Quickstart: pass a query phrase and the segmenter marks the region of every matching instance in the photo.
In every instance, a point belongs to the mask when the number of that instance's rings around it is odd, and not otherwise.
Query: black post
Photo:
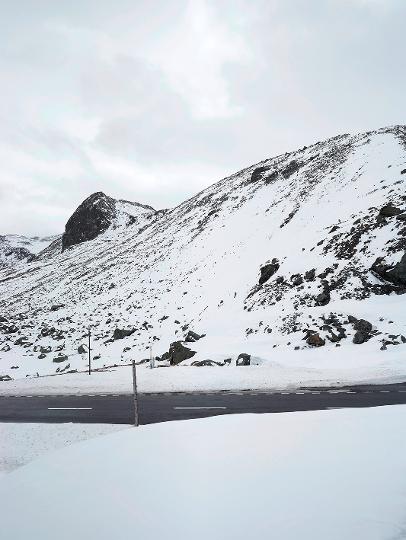
[[[91,331],[89,326],[88,333],[88,374],[91,375]]]

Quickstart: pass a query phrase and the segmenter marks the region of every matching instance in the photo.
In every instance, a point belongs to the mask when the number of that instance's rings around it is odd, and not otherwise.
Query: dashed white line
[[[227,407],[223,406],[179,406],[177,407],[173,407],[173,409],[180,410],[184,410],[197,409],[195,410],[202,409],[227,409]]]
[[[92,407],[48,407],[48,410],[92,410]]]

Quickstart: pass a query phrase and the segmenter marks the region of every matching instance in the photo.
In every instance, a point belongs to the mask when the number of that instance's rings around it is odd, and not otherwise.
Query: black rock
[[[246,353],[240,353],[238,356],[236,363],[237,366],[249,366],[250,364],[251,359],[251,355]]]
[[[170,344],[169,353],[169,359],[171,365],[176,365],[183,361],[193,357],[197,353],[184,346],[181,341],[177,341]]]
[[[322,292],[315,297],[316,304],[320,306],[322,306],[327,305],[330,301],[331,298],[329,289],[327,288],[325,288]]]
[[[274,258],[271,263],[269,263],[265,265],[260,268],[260,272],[261,274],[259,280],[259,284],[261,285],[267,281],[276,273],[280,266],[278,259]]]
[[[85,345],[81,344],[78,348],[78,352],[79,354],[83,354],[87,352],[87,347]]]
[[[131,335],[135,332],[135,329],[122,329],[116,328],[114,331],[113,336],[113,340],[115,340],[122,339]]]
[[[295,160],[292,160],[286,167],[286,168],[282,170],[282,174],[284,178],[288,178],[296,172],[297,172],[302,165],[303,164]]]
[[[303,282],[303,276],[302,278],[301,274],[296,274],[291,276],[291,281],[293,286],[298,286],[302,284]]]
[[[381,208],[379,212],[379,217],[391,217],[396,216],[404,212],[400,209],[396,207],[391,203],[389,203]]]
[[[56,311],[64,307],[66,305],[64,304],[55,304],[57,305],[52,305],[50,309],[52,311]]]
[[[305,281],[313,281],[315,278],[315,270],[314,268],[310,270],[306,272],[305,271],[304,277]]]
[[[249,183],[254,183],[262,179],[265,172],[266,173],[269,169],[269,167],[263,166],[262,167],[258,167],[255,169],[254,170],[249,181]]]
[[[95,238],[110,227],[116,214],[115,200],[101,192],[97,192],[88,197],[75,211],[66,223],[65,231],[62,237],[62,251],[72,246]]]
[[[58,356],[53,358],[53,362],[55,363],[59,363],[64,362],[68,360],[68,356],[62,354],[58,355]]]
[[[191,330],[189,330],[185,338],[185,341],[188,342],[194,342],[204,337],[204,335],[200,335],[195,332]]]
[[[390,270],[389,269],[386,273],[387,278],[394,283],[402,285],[406,285],[406,251],[402,257],[400,261]]]
[[[310,332],[306,339],[306,343],[311,346],[316,347],[324,346],[325,344],[325,340],[316,332],[312,332],[311,334]]]
[[[0,375],[0,382],[4,382],[14,380],[8,375]]]

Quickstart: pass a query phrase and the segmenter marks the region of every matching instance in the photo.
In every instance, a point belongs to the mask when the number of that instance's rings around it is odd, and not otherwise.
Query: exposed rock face
[[[95,238],[100,234],[107,230],[112,223],[115,213],[115,200],[101,192],[96,192],[87,198],[75,211],[69,219],[65,227],[65,231],[62,237],[62,251],[72,246]]]
[[[391,217],[396,216],[404,212],[400,209],[394,206],[393,204],[389,203],[389,204],[382,207],[379,212],[379,216],[382,217]]]
[[[251,361],[251,355],[246,353],[240,353],[237,359],[236,364],[238,366],[249,366]]]
[[[115,340],[122,339],[131,335],[135,332],[135,329],[122,329],[116,328],[114,331],[113,336],[113,340]]]
[[[278,259],[274,258],[271,263],[267,264],[260,268],[260,272],[261,274],[259,280],[259,284],[261,285],[267,281],[276,273],[280,266]]]
[[[306,343],[311,346],[316,347],[324,346],[325,344],[325,340],[316,332],[312,331],[310,334],[310,331],[306,339]]]
[[[386,274],[392,282],[402,285],[406,286],[406,251],[402,257],[400,261],[390,270]]]
[[[195,332],[191,330],[189,330],[185,338],[185,341],[188,342],[194,342],[204,337],[204,333],[203,335],[200,335]]]
[[[396,285],[406,286],[406,251],[402,257],[400,261],[393,266],[386,264],[384,258],[380,257],[376,259],[371,268],[374,273],[385,280],[390,282]]]
[[[193,357],[197,353],[191,350],[183,345],[182,341],[177,341],[172,343],[171,343],[169,351],[169,359],[171,365],[176,365],[183,361]]]

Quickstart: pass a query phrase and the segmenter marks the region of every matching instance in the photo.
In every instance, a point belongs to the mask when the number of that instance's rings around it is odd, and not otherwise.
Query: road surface
[[[139,412],[141,425],[174,420],[198,418],[222,414],[251,413],[271,413],[355,407],[369,407],[398,404],[406,404],[406,383],[389,385],[348,387],[339,389],[335,388],[320,388],[272,392],[254,391],[203,393],[177,393],[139,394]],[[132,394],[113,394],[0,396],[0,422],[38,422],[59,423],[63,422],[86,423],[103,423],[132,424],[134,416],[133,399]]]

